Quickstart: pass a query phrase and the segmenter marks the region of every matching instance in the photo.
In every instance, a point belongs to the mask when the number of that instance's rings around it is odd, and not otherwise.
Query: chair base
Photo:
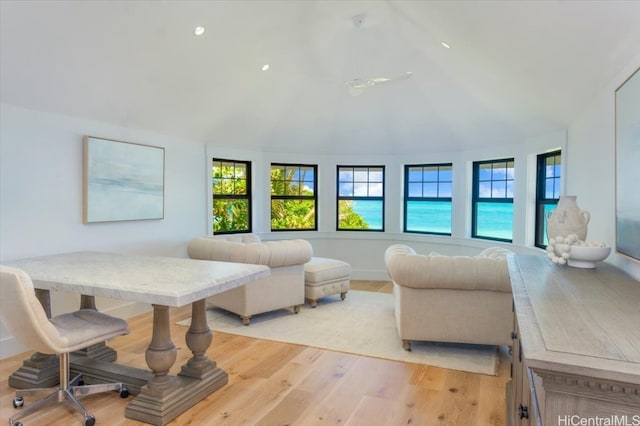
[[[83,415],[85,426],[93,426],[95,423],[95,419],[80,402],[76,396],[81,395],[87,395],[109,391],[118,391],[121,398],[126,398],[129,394],[128,389],[121,383],[111,383],[87,385],[79,385],[83,375],[79,375],[65,385],[66,374],[61,376],[61,386],[49,388],[42,388],[24,389],[16,390],[13,405],[15,409],[24,406],[24,395],[40,392],[48,391],[52,393],[38,400],[24,408],[19,412],[10,417],[9,422],[10,426],[21,426],[22,424],[19,420],[43,408],[56,403],[68,402],[78,411]],[[68,371],[68,354],[61,354],[60,365],[62,371]]]

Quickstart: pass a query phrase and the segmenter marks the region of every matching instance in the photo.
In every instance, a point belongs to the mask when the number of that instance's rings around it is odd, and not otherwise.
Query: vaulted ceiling
[[[448,151],[522,142],[526,138],[566,128],[590,100],[624,68],[640,49],[640,1],[170,1],[0,1],[0,96],[2,103],[90,119],[166,134],[190,141],[269,151],[317,153],[376,153]],[[364,88],[356,97],[345,83],[350,80],[398,76],[410,70],[412,77]],[[193,35],[196,25],[206,28],[202,36]]]

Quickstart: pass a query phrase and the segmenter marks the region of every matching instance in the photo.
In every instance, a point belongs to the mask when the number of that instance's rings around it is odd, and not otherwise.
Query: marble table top
[[[3,262],[3,265],[19,268],[27,272],[33,281],[36,288],[69,292],[175,307],[182,306],[270,275],[269,267],[259,265],[165,257],[129,255],[101,252],[74,252]]]

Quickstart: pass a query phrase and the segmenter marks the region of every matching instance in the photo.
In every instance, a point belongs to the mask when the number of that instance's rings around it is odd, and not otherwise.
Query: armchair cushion
[[[385,259],[388,271],[394,282],[401,286],[415,288],[474,290],[485,290],[507,292],[511,293],[511,286],[508,271],[505,260],[507,250],[494,247],[485,250],[477,256],[445,256],[437,254],[423,255],[417,255],[412,248],[405,245],[397,244],[389,247],[385,253]]]

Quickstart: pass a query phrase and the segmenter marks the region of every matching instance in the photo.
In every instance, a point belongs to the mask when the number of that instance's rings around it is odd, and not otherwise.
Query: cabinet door
[[[529,404],[528,414],[529,416],[529,424],[532,425],[542,426],[542,410],[545,404],[545,396],[544,389],[542,385],[542,379],[532,370],[527,367],[525,371],[526,377],[526,385],[528,386]]]
[[[517,426],[524,426],[535,425],[535,422],[530,422],[531,414],[531,398],[528,371],[524,364],[524,359],[517,320],[514,319],[515,322],[514,327],[512,353],[512,401],[511,408],[513,412],[508,417],[513,419],[513,424]]]

